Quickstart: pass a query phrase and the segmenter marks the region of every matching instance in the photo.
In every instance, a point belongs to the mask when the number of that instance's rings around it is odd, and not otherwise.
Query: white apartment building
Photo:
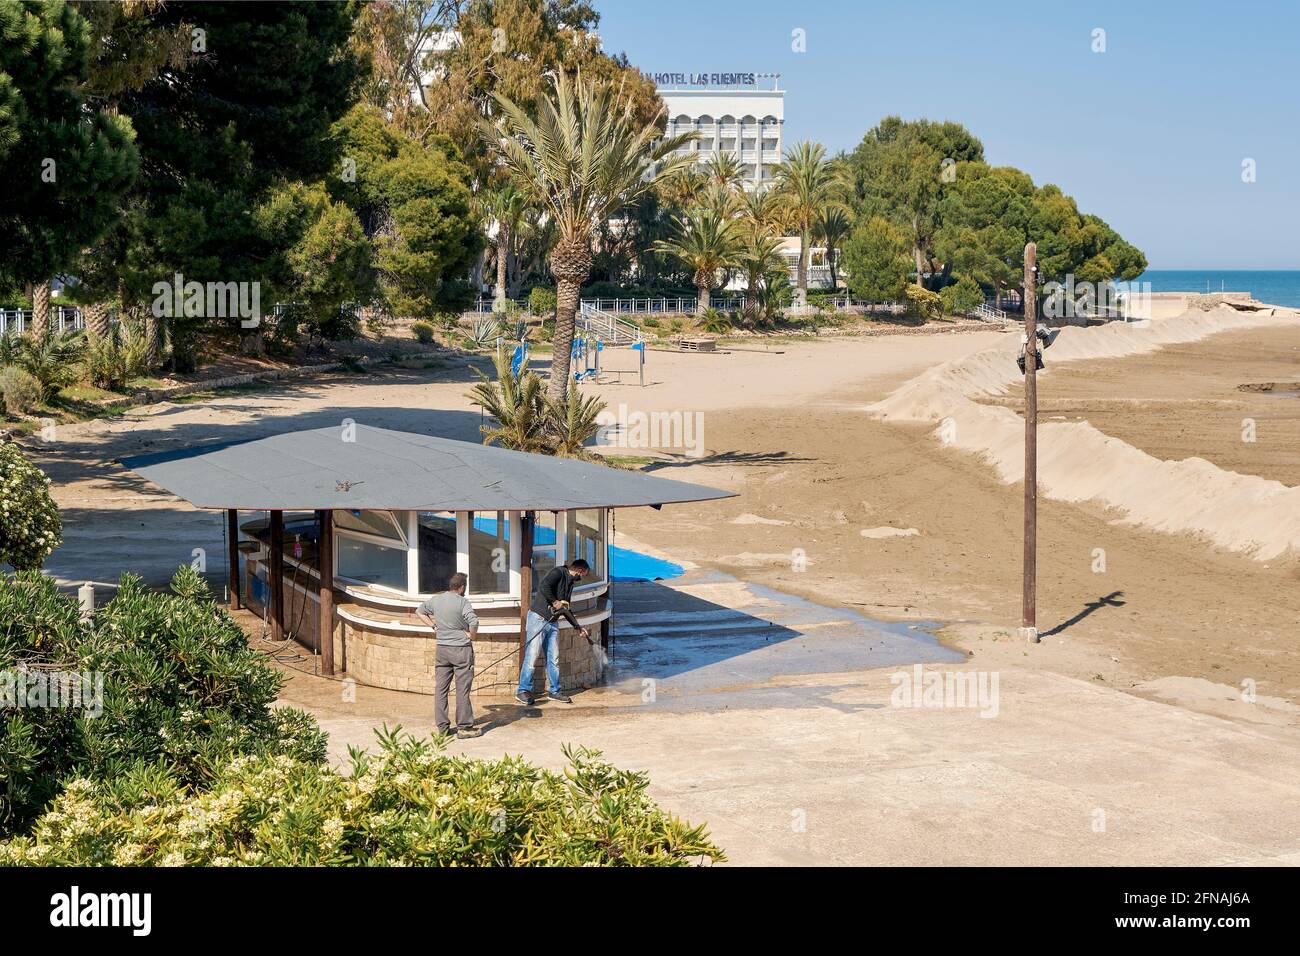
[[[667,110],[667,135],[695,131],[699,138],[686,149],[696,154],[702,163],[718,153],[736,154],[745,172],[745,186],[752,189],[769,185],[783,152],[784,94],[779,85],[780,75],[772,73],[669,73],[647,72],[646,76],[654,81]]]

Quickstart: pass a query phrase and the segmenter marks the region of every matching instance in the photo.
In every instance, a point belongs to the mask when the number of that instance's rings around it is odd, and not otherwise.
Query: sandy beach
[[[879,408],[944,373],[1014,355],[1019,332],[990,329],[949,334],[743,342],[714,355],[650,352],[645,389],[629,377],[590,387],[615,409],[698,413],[704,428],[700,458],[674,448],[610,450],[658,457],[653,472],[737,491],[726,501],[619,512],[618,543],[681,561],[689,573],[664,588],[712,609],[676,630],[707,656],[689,667],[671,642],[642,644],[608,685],[579,694],[572,710],[544,709],[525,721],[509,705],[491,710],[483,739],[452,744],[467,753],[520,752],[553,767],[566,739],[604,748],[621,764],[652,770],[656,793],[677,811],[711,821],[737,862],[1249,862],[1290,860],[1300,847],[1239,823],[1242,800],[1255,816],[1281,819],[1295,803],[1295,784],[1280,780],[1266,793],[1249,782],[1294,759],[1300,744],[1300,558],[1293,549],[1264,558],[1185,527],[1159,530],[1104,500],[1063,500],[1048,491],[1039,503],[1039,645],[1019,642],[1021,488],[999,472],[998,457],[943,440],[941,421],[882,416]],[[480,417],[465,396],[472,374],[464,363],[445,368],[342,375],[189,405],[159,404],[116,418],[60,428],[57,442],[32,451],[54,480],[68,541],[47,565],[64,583],[110,582],[125,568],[160,582],[198,547],[222,555],[222,517],[197,511],[122,470],[115,459],[144,451],[355,421],[475,441]],[[1132,454],[1180,469],[1193,453],[1214,482],[1244,479],[1277,487],[1276,503],[1294,492],[1300,397],[1237,391],[1238,383],[1294,381],[1300,319],[1280,312],[1266,321],[1223,317],[1221,328],[1121,357],[1087,357],[1106,329],[1078,330],[1076,352],[1053,345],[1041,387],[1045,426],[1090,427],[1113,445],[1118,483]],[[1002,675],[1003,719],[889,708],[889,660],[841,653],[862,635],[888,649],[910,625],[935,629],[957,669]],[[360,687],[356,702],[340,703],[337,683],[312,676],[309,656],[267,647],[291,678],[282,698],[319,716],[337,757],[384,722],[431,730],[428,698]],[[688,625],[713,615],[791,613],[811,601],[778,648],[740,640],[712,645]],[[1088,812],[1098,805],[1120,809],[1129,842],[1103,844],[1089,836]],[[640,706],[638,667],[662,667],[676,660],[661,708]],[[1000,394],[945,396],[1018,421],[1012,381]],[[778,834],[793,806],[819,817],[816,834],[791,842]],[[1007,775],[1020,780],[1017,816],[995,812]],[[868,782],[872,808],[848,809],[844,792]],[[981,835],[954,857],[943,835],[963,830]],[[884,838],[904,823],[913,843],[906,856]],[[721,765],[735,771],[726,786],[694,784]],[[1145,788],[1118,793],[1101,782],[1116,773]],[[1241,443],[1240,419],[1255,418],[1258,441]],[[809,791],[798,782],[832,767],[824,785]],[[960,743],[980,732],[979,760]],[[1056,768],[1048,780],[1037,769],[1045,755]],[[1275,514],[1271,523],[1283,529],[1296,515]],[[816,723],[816,741],[798,737]]]

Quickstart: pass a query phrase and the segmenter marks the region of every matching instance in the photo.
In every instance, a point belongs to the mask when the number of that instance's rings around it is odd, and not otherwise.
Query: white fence
[[[84,321],[81,310],[77,307],[51,306],[50,311],[51,327],[60,334],[69,329],[84,329]],[[26,334],[31,322],[31,310],[13,309],[11,310],[0,310],[0,335],[8,335],[11,331],[19,334]]]
[[[592,308],[602,312],[620,315],[635,314],[650,314],[687,315],[695,313],[698,308],[698,299],[694,297],[649,297],[645,298],[590,298],[581,300],[581,307]],[[744,305],[744,296],[710,298],[710,306],[721,311],[733,311],[742,309]],[[478,297],[472,310],[475,314],[491,314],[495,300],[490,297]],[[528,300],[511,300],[511,304],[524,313],[528,313]]]
[[[866,313],[904,314],[907,310],[907,304],[894,301],[880,302],[853,298],[845,296],[834,296],[824,301],[829,301],[832,308],[846,310],[851,308],[860,309]]]

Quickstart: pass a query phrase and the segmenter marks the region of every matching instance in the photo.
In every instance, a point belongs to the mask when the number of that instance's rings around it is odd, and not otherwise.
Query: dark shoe
[[[451,731],[451,727],[446,727],[444,728],[438,728],[437,733],[444,736],[449,735]]]
[[[482,732],[479,728],[475,727],[459,728],[456,735],[458,739],[473,739],[481,736]]]
[[[561,703],[570,704],[572,703],[572,698],[559,691],[550,691],[545,697],[549,700]]]
[[[526,706],[534,706],[534,700],[531,694],[523,691],[517,691],[515,695],[515,699]]]

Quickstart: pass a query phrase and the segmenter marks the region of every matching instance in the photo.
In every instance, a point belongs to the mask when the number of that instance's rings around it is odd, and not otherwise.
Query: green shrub
[[[261,325],[263,346],[267,355],[283,358],[291,356],[298,350],[302,340],[302,328],[307,319],[306,307],[293,303],[286,303],[272,315],[264,317]]]
[[[320,762],[249,756],[232,761],[205,792],[194,792],[163,773],[140,773],[116,780],[74,781],[28,835],[0,845],[0,863],[12,865],[275,865],[279,866],[454,865],[470,866],[579,865],[679,866],[726,859],[704,830],[667,815],[646,794],[646,775],[612,768],[592,750],[564,748],[570,764],[562,776],[533,766],[518,757],[481,760],[443,755],[440,742],[417,739],[398,730],[380,732],[377,755],[353,749],[350,774],[341,774]]]
[[[555,291],[544,287],[539,286],[532,289],[528,297],[528,309],[531,314],[542,316],[556,312],[557,302]]]
[[[335,308],[310,313],[304,324],[309,333],[319,339],[326,341],[353,341],[360,337],[362,325],[359,306],[355,303],[345,303]]]
[[[0,404],[5,412],[13,416],[26,415],[42,402],[42,389],[40,383],[26,370],[15,365],[0,367]]]
[[[925,319],[940,315],[942,303],[938,294],[914,284],[910,284],[905,287],[904,293],[908,303],[908,313]]]
[[[413,322],[411,328],[415,337],[419,342],[427,344],[433,342],[435,336],[436,328],[431,322],[423,320],[418,320]]]
[[[61,542],[61,523],[57,508],[49,493],[49,479],[41,470],[27,460],[15,443],[0,444],[0,563],[8,564],[17,570],[39,569],[45,559]],[[0,618],[0,627],[6,626]]]
[[[785,308],[789,307],[793,300],[795,291],[784,271],[767,274],[757,293],[757,302],[758,316],[763,323],[772,323],[781,318]]]
[[[948,314],[957,314],[969,312],[975,309],[985,301],[980,285],[969,276],[963,276],[958,281],[943,288],[939,293],[944,311]]]
[[[644,328],[657,329],[661,326],[661,321],[656,317],[651,316],[645,318],[641,323]]]
[[[52,580],[34,571],[23,571],[11,579],[0,579],[0,673],[33,667],[103,675],[102,711],[97,716],[80,709],[43,707],[8,710],[0,727],[0,831],[18,831],[38,814],[66,779],[114,780],[135,774],[154,777],[164,771],[177,785],[196,788],[210,784],[234,755],[261,754],[311,762],[325,758],[325,737],[310,716],[288,709],[271,709],[284,678],[250,648],[240,628],[213,600],[199,574],[186,565],[172,579],[172,593],[155,593],[131,575],[122,577],[117,594],[87,622],[81,621],[76,601],[58,593]]]

